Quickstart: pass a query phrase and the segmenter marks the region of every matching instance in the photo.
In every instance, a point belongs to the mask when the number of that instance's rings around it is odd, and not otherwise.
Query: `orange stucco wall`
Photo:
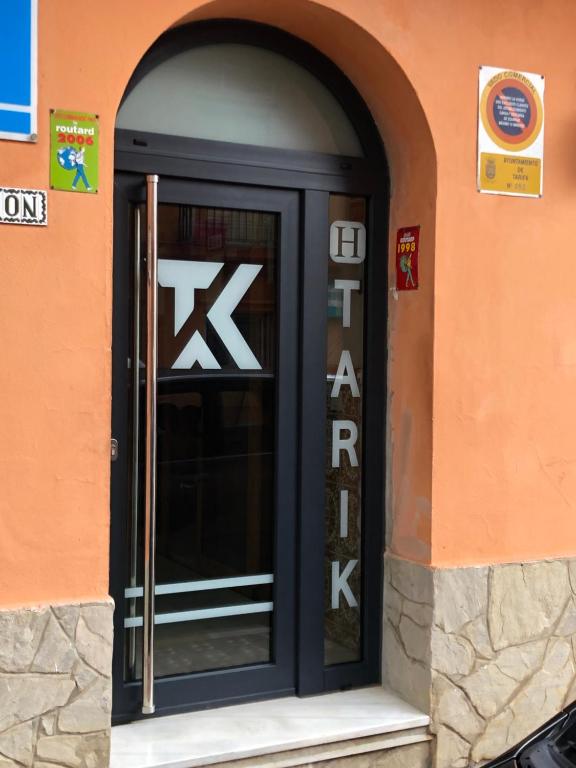
[[[109,473],[113,144],[114,117],[127,80],[145,51],[165,29],[184,20],[218,17],[250,18],[274,24],[304,38],[332,58],[356,84],[375,116],[387,150],[392,174],[391,239],[397,226],[421,224],[421,290],[389,299],[390,389],[388,532],[390,550],[401,556],[438,565],[537,558],[576,553],[573,506],[576,502],[573,393],[576,389],[576,342],[571,339],[576,293],[571,241],[576,192],[574,88],[576,60],[561,42],[576,22],[576,8],[570,0],[463,3],[458,0],[274,0],[219,0],[205,4],[197,0],[129,0],[70,5],[62,0],[39,0],[39,141],[34,146],[0,141],[0,185],[48,188],[48,117],[50,107],[97,112],[101,117],[100,192],[95,196],[49,192],[49,226],[44,229],[0,225],[0,339],[2,344],[1,391],[0,603],[7,604],[101,596],[108,592]],[[545,196],[541,201],[479,196],[475,189],[477,70],[480,63],[546,74]]]

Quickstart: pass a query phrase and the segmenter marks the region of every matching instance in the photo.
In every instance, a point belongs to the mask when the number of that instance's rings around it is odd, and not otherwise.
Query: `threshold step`
[[[203,766],[220,766],[232,761],[239,768],[252,765],[264,768],[269,764],[281,768],[406,745],[429,740],[427,732],[429,717],[403,701],[395,694],[379,687],[361,689],[305,698],[292,697],[143,720],[112,728],[111,768],[199,768]],[[274,756],[270,763],[264,758]]]

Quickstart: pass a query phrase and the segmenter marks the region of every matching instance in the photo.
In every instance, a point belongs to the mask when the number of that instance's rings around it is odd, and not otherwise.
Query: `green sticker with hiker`
[[[57,190],[96,193],[98,188],[99,132],[98,115],[93,114],[69,112],[62,110],[51,110],[50,121],[50,188]]]

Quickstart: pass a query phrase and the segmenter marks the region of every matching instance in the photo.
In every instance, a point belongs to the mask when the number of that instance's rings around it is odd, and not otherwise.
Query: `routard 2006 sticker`
[[[96,193],[98,189],[99,140],[99,120],[97,114],[74,112],[66,110],[51,110],[50,117],[50,185],[52,189],[84,193]]]
[[[544,79],[542,75],[483,66],[479,75],[478,168],[478,187],[481,192],[534,197],[540,197],[542,193],[544,110],[543,106],[544,88]]]

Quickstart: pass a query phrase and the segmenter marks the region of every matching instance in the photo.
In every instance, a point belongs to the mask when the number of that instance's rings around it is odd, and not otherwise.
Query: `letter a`
[[[332,398],[338,397],[340,390],[343,385],[350,385],[352,395],[355,399],[360,396],[359,389],[350,353],[348,350],[343,350],[340,358],[336,375],[331,393]]]

